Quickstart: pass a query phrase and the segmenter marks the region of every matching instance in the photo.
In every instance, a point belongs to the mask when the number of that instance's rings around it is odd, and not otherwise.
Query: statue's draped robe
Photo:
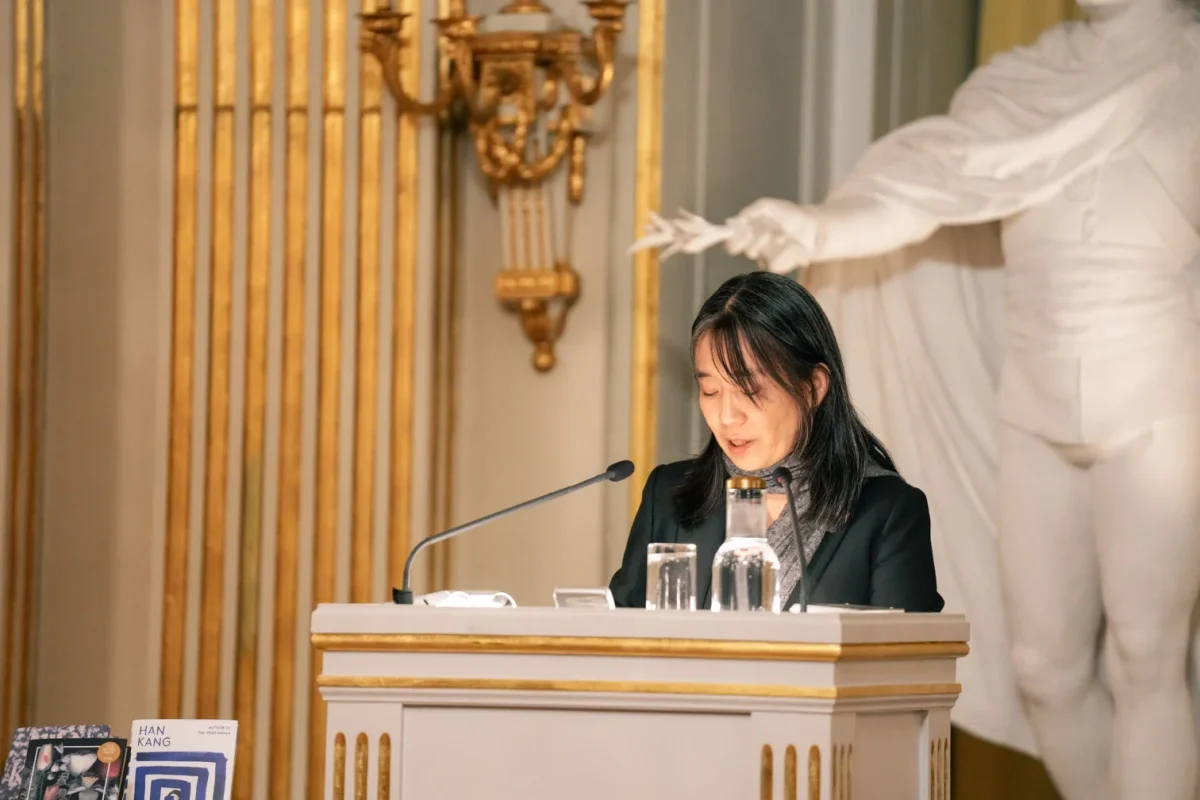
[[[1048,31],[1036,44],[999,57],[973,74],[955,96],[948,114],[914,122],[873,144],[853,174],[831,194],[831,202],[864,200],[895,207],[899,226],[943,225],[932,237],[883,256],[814,265],[801,278],[825,307],[839,335],[856,405],[892,451],[906,479],[925,490],[930,500],[939,586],[949,611],[966,613],[971,623],[971,654],[960,663],[960,679],[966,689],[954,709],[954,722],[977,735],[1032,754],[1037,750],[1021,705],[1011,666],[997,562],[997,391],[1003,354],[1004,270],[997,220],[1006,219],[1057,195],[1074,178],[1136,142],[1157,108],[1200,85],[1200,42],[1183,11],[1179,16],[1146,18],[1139,29],[1124,31],[1119,53],[1083,23],[1069,23]],[[1179,166],[1196,172],[1197,160]],[[831,226],[827,236],[848,235]]]

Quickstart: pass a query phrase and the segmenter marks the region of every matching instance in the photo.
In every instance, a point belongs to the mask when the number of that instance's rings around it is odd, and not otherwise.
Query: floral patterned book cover
[[[133,723],[129,777],[129,800],[231,800],[233,772],[237,739],[238,722],[229,720],[138,720]]]
[[[109,726],[94,725],[58,726],[24,727],[16,729],[9,750],[2,778],[0,778],[0,800],[22,800],[24,786],[21,779],[28,753],[30,742],[35,740],[102,739],[110,737],[111,733]]]
[[[122,799],[128,752],[127,740],[118,738],[58,738],[30,740],[20,774],[19,797],[23,800],[118,800]]]

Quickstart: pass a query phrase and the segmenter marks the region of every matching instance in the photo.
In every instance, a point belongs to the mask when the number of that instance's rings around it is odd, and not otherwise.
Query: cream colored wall
[[[159,2],[125,0],[100,4],[47,3],[48,222],[43,506],[34,719],[38,723],[102,721],[124,731],[131,719],[156,714],[162,529],[165,476],[171,233],[169,5]]]
[[[453,524],[462,522],[597,474],[613,461],[629,457],[628,444],[630,261],[624,256],[632,231],[637,22],[633,6],[620,41],[616,77],[610,95],[598,105],[592,125],[597,134],[589,143],[585,198],[575,211],[570,261],[581,277],[582,295],[572,311],[557,349],[558,365],[546,375],[535,372],[530,362],[532,348],[520,330],[518,318],[499,306],[491,285],[499,266],[500,219],[476,166],[473,152],[464,154],[461,256],[461,347],[459,354]],[[625,485],[595,487],[474,531],[453,544],[454,587],[510,591],[520,604],[548,605],[554,587],[607,585],[606,540],[627,530]],[[574,0],[556,0],[547,4],[572,25],[590,28],[585,10]],[[488,13],[502,6],[502,2],[471,2],[472,12]]]

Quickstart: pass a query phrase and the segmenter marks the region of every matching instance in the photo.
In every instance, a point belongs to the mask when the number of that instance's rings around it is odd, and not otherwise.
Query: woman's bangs
[[[745,394],[753,396],[759,390],[758,377],[747,360],[744,349],[749,341],[733,318],[728,317],[718,322],[709,333],[715,359],[726,379],[738,386]]]

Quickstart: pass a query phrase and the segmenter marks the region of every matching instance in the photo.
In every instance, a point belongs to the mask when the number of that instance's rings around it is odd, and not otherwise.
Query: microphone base
[[[403,605],[413,605],[414,601],[414,596],[412,591],[407,589],[402,589],[392,588],[392,598],[394,604]]]

